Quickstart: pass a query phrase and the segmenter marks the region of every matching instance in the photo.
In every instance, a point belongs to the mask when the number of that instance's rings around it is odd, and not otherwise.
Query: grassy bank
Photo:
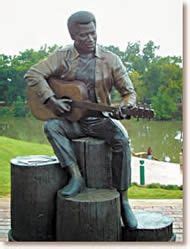
[[[33,155],[53,155],[53,152],[50,146],[45,144],[41,144],[33,143],[22,141],[0,136],[0,197],[8,195],[10,192],[10,160],[16,156]],[[129,198],[138,199],[136,198],[149,199],[173,199],[182,198],[182,191],[175,189],[171,190],[159,188],[149,188],[133,185],[129,190]]]
[[[183,191],[181,190],[170,189],[170,190],[159,188],[150,188],[138,186],[133,186],[129,189],[128,194],[129,198],[134,199],[179,199],[183,198]]]
[[[39,154],[46,155],[53,155],[53,151],[49,145],[42,144],[38,144],[22,141],[0,136],[0,196],[4,196],[9,194],[10,192],[10,160],[15,157],[17,156],[32,155],[41,155]]]

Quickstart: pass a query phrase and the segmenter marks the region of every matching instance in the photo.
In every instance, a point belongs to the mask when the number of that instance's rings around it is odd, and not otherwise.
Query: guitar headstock
[[[154,110],[151,108],[150,108],[146,105],[138,105],[132,108],[122,107],[122,111],[125,115],[130,116],[137,118],[145,118],[150,119],[154,118],[155,114]]]

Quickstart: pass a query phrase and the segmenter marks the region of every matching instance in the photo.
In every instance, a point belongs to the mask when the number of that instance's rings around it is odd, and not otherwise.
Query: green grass
[[[0,197],[7,195],[10,193],[10,161],[11,159],[17,157],[15,156],[34,155],[41,155],[39,154],[46,155],[53,155],[53,151],[49,145],[32,143],[13,139],[5,137],[0,137]]]
[[[159,188],[149,188],[141,186],[131,186],[133,187],[129,188],[128,193],[129,198],[134,199],[179,199],[183,198],[183,191],[181,190],[176,190],[170,189],[170,190]]]
[[[0,197],[5,196],[10,194],[10,160],[16,156],[33,155],[54,155],[50,145],[33,143],[22,141],[0,136]],[[183,191],[178,189],[172,189],[170,190],[161,188],[158,186],[154,188],[149,188],[133,185],[129,190],[129,198],[136,199],[175,199],[182,198]]]

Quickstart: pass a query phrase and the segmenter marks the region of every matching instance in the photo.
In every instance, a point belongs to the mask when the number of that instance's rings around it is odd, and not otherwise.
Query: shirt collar
[[[100,46],[98,45],[96,45],[95,57],[102,59],[104,57]],[[73,46],[71,58],[72,59],[74,60],[75,59],[80,56],[80,55],[74,45]]]
[[[96,45],[96,49],[95,56],[101,59],[104,58],[101,47],[100,45]]]

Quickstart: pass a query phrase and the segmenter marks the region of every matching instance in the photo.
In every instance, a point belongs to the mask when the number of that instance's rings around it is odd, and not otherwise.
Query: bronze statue
[[[85,11],[79,11],[70,16],[68,20],[68,29],[74,44],[57,50],[46,59],[33,66],[25,75],[29,87],[36,91],[42,103],[58,116],[62,116],[71,111],[71,99],[57,99],[54,92],[47,82],[52,77],[68,81],[78,80],[84,82],[87,88],[89,98],[92,102],[110,105],[110,93],[113,86],[117,89],[122,97],[121,107],[126,106],[132,108],[136,105],[136,94],[132,83],[128,76],[125,67],[118,56],[106,50],[97,44],[96,23],[95,17],[92,13]],[[112,162],[113,186],[120,192],[121,213],[124,225],[130,229],[135,229],[137,226],[137,221],[126,198],[128,188],[131,182],[131,153],[127,131],[125,129],[117,119],[124,118],[121,108],[114,115],[110,116],[100,112],[92,111],[88,111],[85,116],[78,121],[72,122],[66,118],[58,119],[50,119],[46,121],[44,128],[45,133],[54,150],[55,153],[59,160],[62,167],[67,170],[70,176],[70,181],[62,190],[62,194],[66,197],[74,196],[83,190],[85,184],[80,172],[72,146],[71,139],[87,136],[104,139],[106,143],[111,146],[113,154]]]

